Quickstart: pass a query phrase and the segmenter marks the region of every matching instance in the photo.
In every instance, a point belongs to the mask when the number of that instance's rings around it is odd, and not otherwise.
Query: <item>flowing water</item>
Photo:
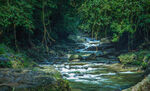
[[[109,68],[112,64],[109,64],[103,63],[100,61],[92,61],[88,60],[90,61],[73,62],[69,62],[57,63],[53,64],[56,69],[60,71],[63,76],[63,78],[69,81],[73,90],[74,91],[121,91],[121,90],[129,87],[133,85],[134,85],[142,79],[140,78],[142,78],[140,73],[128,71],[124,72],[117,72]],[[100,46],[100,41],[84,37],[86,41],[83,43],[78,43],[79,45],[83,45],[84,47],[80,49],[75,50],[75,53],[89,54],[99,52],[95,50],[91,51],[86,50],[90,47],[93,47]]]

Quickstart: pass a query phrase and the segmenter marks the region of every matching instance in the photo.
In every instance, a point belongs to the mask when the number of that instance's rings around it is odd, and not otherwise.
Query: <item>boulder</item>
[[[69,58],[69,60],[80,59],[82,59],[82,56],[77,54],[72,54]]]
[[[94,53],[92,54],[91,54],[84,59],[86,60],[92,60],[96,59],[96,54]]]
[[[111,48],[109,49],[103,50],[103,55],[110,55],[115,53],[113,52],[116,52],[115,48]]]
[[[81,60],[79,59],[74,59],[69,61],[75,62],[79,62]]]
[[[72,40],[76,42],[85,42],[86,40],[86,39],[80,36],[74,35],[70,35],[69,34],[68,39]]]
[[[135,62],[136,60],[137,62],[137,55],[133,53],[126,53],[128,54],[123,54],[118,57],[121,63],[126,64],[131,64]]]
[[[59,90],[66,91],[71,91],[69,86],[68,83],[66,83],[63,79],[62,81],[61,75],[58,71],[53,68],[55,67],[49,66],[50,67],[46,66],[39,67],[37,67],[32,70],[33,69],[11,69],[13,68],[9,69],[4,68],[6,69],[0,69],[0,74],[1,72],[0,79],[0,91],[58,91],[56,90],[61,91]]]
[[[52,50],[50,50],[49,53],[55,55],[56,55],[56,51]]]
[[[69,58],[70,58],[72,54],[66,54],[68,59]]]
[[[92,54],[87,54],[89,53],[85,54],[81,54],[83,60],[84,60],[89,56]]]
[[[111,38],[107,38],[109,37],[105,38],[101,38],[100,42],[101,40],[101,43],[111,43]]]
[[[100,41],[96,40],[98,41],[89,41],[90,44],[100,44]]]

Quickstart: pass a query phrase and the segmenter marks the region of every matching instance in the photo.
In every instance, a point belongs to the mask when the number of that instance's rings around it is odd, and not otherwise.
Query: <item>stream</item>
[[[60,71],[64,79],[68,80],[69,81],[73,91],[120,91],[124,89],[134,85],[139,82],[142,78],[141,73],[139,73],[135,71],[124,71],[118,72],[111,69],[110,66],[113,64],[111,63],[107,63],[101,58],[102,59],[94,60],[86,60],[86,61],[83,59],[77,62],[68,61],[66,62],[57,62],[53,63],[53,66],[59,71]],[[101,45],[101,42],[98,40],[93,39],[86,37],[82,37],[86,40],[85,41],[84,43],[77,43],[77,45],[82,46],[81,48],[77,49],[74,50],[73,54],[89,55],[97,52],[101,53],[101,50],[87,50],[92,47],[96,47]],[[115,61],[116,63],[119,61]],[[49,64],[44,64],[47,65]],[[109,60],[108,58],[107,60]]]

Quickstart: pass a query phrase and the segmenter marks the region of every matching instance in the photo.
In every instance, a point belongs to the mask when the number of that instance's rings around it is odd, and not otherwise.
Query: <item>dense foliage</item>
[[[66,39],[68,35],[73,33],[77,30],[83,30],[88,33],[92,35],[92,37],[100,38],[105,37],[113,37],[113,41],[115,42],[119,41],[126,42],[129,47],[133,47],[136,42],[138,44],[144,41],[149,42],[150,36],[149,38],[150,30],[150,1],[148,0],[86,0],[82,1],[78,0],[40,0],[42,1],[36,0],[0,0],[0,41],[6,43],[4,44],[19,46],[28,46],[28,47],[39,44],[49,45],[56,41],[63,39]]]
[[[150,23],[150,1],[148,0],[85,0],[82,4],[78,9],[78,11],[81,17],[81,21],[82,20],[80,28],[89,32],[92,34],[92,38],[95,34],[96,37],[102,37],[113,36],[113,41],[118,41],[125,33],[125,38],[129,41],[127,42],[129,46],[132,46],[134,42],[143,41],[149,42],[150,26],[149,27]]]
[[[9,45],[24,46],[28,45],[28,46],[32,45],[36,43],[36,44],[40,43],[48,45],[49,44],[52,42],[54,42],[60,38],[63,39],[68,36],[69,33],[73,33],[72,32],[77,24],[77,20],[75,16],[72,11],[74,10],[72,5],[70,1],[66,0],[60,0],[62,1],[56,0],[40,0],[42,1],[36,0],[0,0],[0,41],[3,42],[7,43]]]

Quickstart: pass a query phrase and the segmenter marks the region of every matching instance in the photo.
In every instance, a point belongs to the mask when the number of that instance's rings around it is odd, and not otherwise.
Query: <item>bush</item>
[[[0,63],[0,67],[5,68],[7,67],[8,68],[12,67],[12,63],[10,61],[6,62],[2,61]]]
[[[134,64],[135,63],[137,59],[137,55],[133,53],[127,53],[129,54],[124,54],[119,56],[120,62],[124,64]]]
[[[27,55],[26,57],[25,53],[17,53],[10,49],[10,48],[3,44],[0,44],[0,57],[4,60],[0,60],[0,67],[5,68],[20,68],[29,67],[35,64],[32,60],[33,59],[30,59]]]

